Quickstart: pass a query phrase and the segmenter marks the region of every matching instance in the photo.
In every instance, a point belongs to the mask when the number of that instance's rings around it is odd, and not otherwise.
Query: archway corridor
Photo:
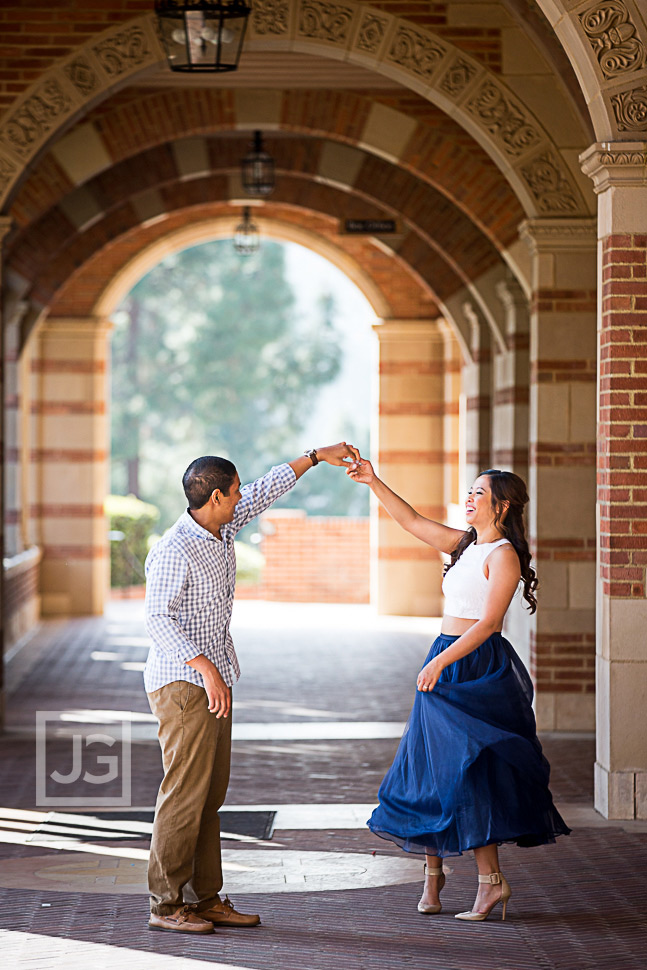
[[[647,22],[636,0],[500,0],[427,4],[257,0],[239,70],[223,78],[181,78],[168,71],[147,0],[108,1],[87,11],[71,0],[50,10],[45,3],[2,6],[7,73],[0,78],[0,174],[4,377],[4,631],[8,650],[31,631],[39,617],[101,613],[106,584],[106,541],[102,509],[107,455],[105,377],[107,337],[116,300],[146,268],[176,245],[229,232],[245,203],[238,166],[256,129],[276,161],[277,187],[256,210],[261,231],[307,244],[336,263],[360,286],[379,316],[379,386],[374,453],[384,476],[426,514],[442,517],[481,467],[504,466],[527,478],[531,495],[529,531],[542,589],[538,614],[514,616],[514,638],[535,679],[537,720],[544,731],[597,732],[595,806],[607,818],[647,816],[645,732],[632,716],[647,692],[647,662],[640,634],[645,622],[644,345],[647,316]],[[438,614],[441,563],[399,536],[382,517],[374,531],[375,605],[385,613]],[[348,220],[394,220],[393,232],[357,235],[346,231]]]

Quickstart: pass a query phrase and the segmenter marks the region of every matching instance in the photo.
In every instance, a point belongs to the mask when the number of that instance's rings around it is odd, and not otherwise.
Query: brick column
[[[379,475],[421,513],[438,520],[446,518],[444,467],[446,447],[453,449],[454,445],[445,439],[447,415],[458,413],[458,400],[446,401],[447,337],[444,324],[425,320],[388,320],[374,327],[379,343],[379,389],[377,437]],[[442,601],[441,586],[443,565],[439,554],[406,533],[380,508],[373,510],[373,599],[381,613],[410,615],[440,615]]]
[[[470,303],[465,303],[463,307],[464,315],[470,326],[470,346],[471,360],[463,365],[463,383],[465,398],[465,464],[466,486],[470,485],[482,470],[491,467],[492,421],[492,339],[489,325],[478,310]]]
[[[0,377],[3,405],[0,420],[0,522],[3,526],[0,530],[0,563],[4,563],[4,519],[5,497],[5,442],[4,419],[5,408],[4,404],[5,390],[4,359],[5,355],[4,340],[4,332],[0,336],[1,343],[0,348]],[[4,694],[4,644],[5,640],[4,589],[4,566],[0,571],[0,729],[4,726],[5,699]],[[11,226],[11,220],[7,217],[0,217],[0,295],[2,291],[3,271],[3,264],[2,243]],[[0,298],[0,326],[4,331],[3,306]]]
[[[540,219],[524,223],[520,230],[532,253],[530,428],[530,494],[529,529],[540,585],[537,613],[533,616],[530,643],[530,666],[536,685],[536,713],[540,730],[592,730],[594,725],[595,585],[595,536],[596,244],[594,220]]]
[[[110,325],[106,320],[90,319],[47,319],[37,335],[38,345],[32,361],[33,389],[32,397],[33,435],[32,460],[37,466],[33,514],[38,523],[43,554],[41,570],[42,609],[44,614],[102,614],[108,582],[107,533],[103,507],[107,484],[108,440],[106,405],[107,386],[106,365]]]
[[[599,311],[598,493],[597,662],[597,751],[595,771],[595,807],[608,818],[647,818],[647,745],[645,741],[645,706],[647,699],[647,651],[644,644],[647,624],[646,574],[647,546],[647,142],[594,144],[581,158],[584,172],[593,179],[599,205],[599,257],[601,297]]]
[[[529,349],[530,343],[528,302],[522,290],[514,280],[498,283],[497,294],[503,306],[505,322],[505,350],[496,354],[494,360],[494,385],[492,462],[493,466],[513,471],[527,481],[528,477],[529,431]]]

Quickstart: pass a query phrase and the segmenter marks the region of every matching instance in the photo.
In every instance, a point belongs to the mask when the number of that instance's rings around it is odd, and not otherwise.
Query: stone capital
[[[519,226],[519,236],[528,246],[532,256],[564,252],[578,252],[595,250],[597,243],[597,220],[593,218],[557,218],[553,219],[539,218],[526,220]]]
[[[593,180],[595,194],[605,193],[610,187],[647,187],[647,142],[643,141],[633,142],[607,142],[594,144],[579,156],[582,171]]]

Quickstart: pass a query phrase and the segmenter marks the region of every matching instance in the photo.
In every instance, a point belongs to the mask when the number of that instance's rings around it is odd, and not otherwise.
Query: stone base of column
[[[647,772],[621,771],[609,771],[597,761],[594,770],[594,807],[605,817],[611,819],[647,819]]]
[[[584,732],[593,731],[595,727],[595,694],[543,691],[537,694],[535,705],[537,728],[539,732],[558,731],[571,731]]]

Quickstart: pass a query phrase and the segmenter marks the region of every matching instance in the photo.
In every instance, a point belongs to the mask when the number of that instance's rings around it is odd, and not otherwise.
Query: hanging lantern
[[[237,69],[251,5],[245,0],[155,0],[155,7],[161,38],[171,70],[188,73],[210,73],[229,72]]]
[[[250,197],[268,197],[275,188],[275,171],[274,160],[271,155],[264,150],[261,131],[255,131],[252,150],[241,160],[241,177],[244,190]]]
[[[245,207],[243,211],[243,217],[241,222],[236,226],[234,238],[234,248],[239,255],[246,256],[251,255],[258,251],[260,244],[259,233],[257,225],[252,220],[249,207]]]

